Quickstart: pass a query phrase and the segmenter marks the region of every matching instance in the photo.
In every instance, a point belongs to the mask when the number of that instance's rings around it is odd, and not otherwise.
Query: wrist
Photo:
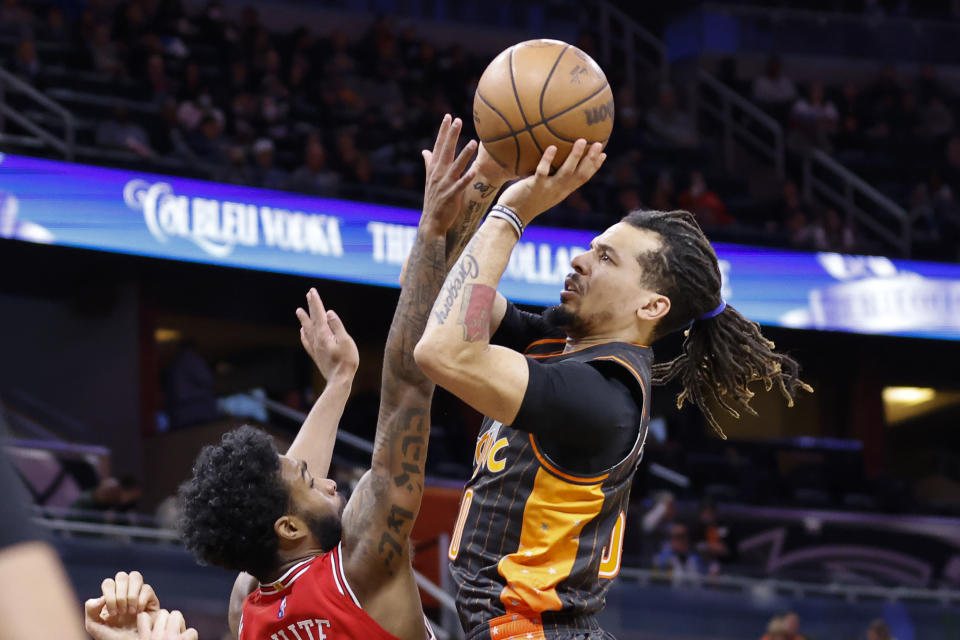
[[[421,218],[421,222],[418,229],[418,233],[422,235],[427,240],[441,238],[445,238],[447,232],[450,227],[444,225],[432,215],[426,215]]]
[[[475,178],[474,183],[483,183],[485,186],[485,190],[490,189],[497,191],[507,182],[513,177],[507,170],[502,168],[497,165],[493,167],[486,165],[474,165]]]
[[[356,372],[358,368],[358,363],[345,363],[336,366],[331,372],[328,378],[326,379],[327,385],[351,386]]]

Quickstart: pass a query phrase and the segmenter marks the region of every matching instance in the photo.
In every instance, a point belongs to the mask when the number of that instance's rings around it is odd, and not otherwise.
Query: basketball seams
[[[553,75],[563,56],[570,47],[569,43],[561,51],[554,62],[545,80],[542,85],[539,99],[540,123],[544,123],[547,118],[543,109],[543,105],[546,91]]]
[[[571,143],[575,142],[575,140],[566,138],[560,135],[549,126],[549,121],[564,115],[577,108],[583,104],[593,99],[603,91],[609,87],[609,82],[605,82],[601,87],[591,94],[573,105],[545,119],[542,124],[547,128],[550,133],[559,139]]]
[[[605,82],[603,85],[591,94],[573,105],[532,125],[528,125],[521,129],[508,134],[487,139],[481,141],[486,142],[497,142],[518,134],[529,131],[532,136],[532,130],[541,125],[546,127],[552,135],[563,141],[572,143],[576,140],[566,138],[558,134],[549,126],[549,122],[566,114],[599,95],[605,89],[609,87],[609,82]],[[509,128],[510,123],[498,112],[504,120]],[[599,142],[604,143],[609,140],[609,136]],[[484,103],[489,104],[484,98]]]
[[[514,172],[519,173],[522,165],[527,171],[535,150],[541,157],[547,144],[555,144],[566,150],[577,138],[585,137],[591,142],[598,141],[605,145],[609,138],[609,134],[601,140],[589,140],[605,129],[609,131],[611,111],[612,103],[611,85],[599,67],[591,58],[572,45],[558,41],[544,42],[537,52],[527,51],[525,42],[508,48],[489,65],[480,82],[487,94],[494,95],[504,110],[497,109],[477,91],[478,105],[482,104],[498,115],[507,132],[486,137],[478,136],[486,148],[494,147],[494,160],[502,166],[508,166],[510,153],[515,153]],[[578,61],[569,61],[559,75],[560,64],[570,50],[585,62],[590,62],[595,74],[590,76],[574,68],[570,87],[562,81],[568,67]],[[546,107],[554,109],[571,98],[577,101],[551,115],[546,114]],[[513,93],[518,112],[510,112],[509,92]],[[484,129],[502,130],[491,121],[485,120]],[[560,78],[560,84],[550,89],[554,76]],[[509,138],[513,139],[513,151],[505,141]],[[517,76],[517,65],[524,74],[523,79]],[[508,90],[504,73],[508,73],[510,77]],[[530,137],[530,142],[519,139],[525,134]],[[577,94],[583,95],[586,90],[589,94],[580,99],[576,99]],[[586,114],[586,125],[581,116],[583,109]],[[520,115],[520,122],[514,122],[514,115]],[[543,130],[538,135],[536,131],[542,124]],[[551,92],[551,100],[547,100],[547,91]],[[520,95],[521,81],[524,93]],[[554,61],[548,61],[552,53]],[[539,46],[541,41],[532,41]],[[600,81],[600,87],[593,80]]]
[[[481,138],[481,142],[488,143],[503,140],[512,136],[514,139],[516,150],[516,158],[514,173],[519,173],[519,168],[520,146],[515,131],[510,134],[493,139],[483,140]],[[481,94],[478,87],[476,94],[484,104],[500,117],[506,125],[509,130],[513,129],[509,120]],[[491,156],[500,164],[505,167],[506,165],[499,161],[491,152]],[[489,153],[489,148],[486,149]]]
[[[512,90],[522,119],[525,126],[524,130],[518,132],[514,132],[518,147],[518,154],[515,173],[519,173],[519,134],[526,131],[537,148],[539,153],[543,155],[543,150],[533,134],[530,124],[526,117],[519,95],[516,84],[513,60],[514,47],[511,47],[509,57],[509,67]]]

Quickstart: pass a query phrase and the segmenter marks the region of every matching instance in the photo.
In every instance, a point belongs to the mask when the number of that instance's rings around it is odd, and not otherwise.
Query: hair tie
[[[710,319],[718,315],[724,311],[727,305],[725,300],[721,299],[721,303],[717,307],[710,311],[698,317],[696,320],[705,320]]]

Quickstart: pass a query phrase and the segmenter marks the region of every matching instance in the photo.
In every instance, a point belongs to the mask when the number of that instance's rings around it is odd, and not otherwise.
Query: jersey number
[[[621,509],[611,535],[608,545],[603,548],[599,570],[599,578],[613,578],[617,576],[620,571],[624,530],[625,526],[625,513]]]
[[[451,561],[456,560],[458,553],[465,524],[469,511],[474,493],[473,489],[467,489],[464,494],[448,552],[448,556]]]

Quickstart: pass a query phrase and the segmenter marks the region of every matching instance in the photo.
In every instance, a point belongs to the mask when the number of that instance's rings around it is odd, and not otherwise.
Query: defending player
[[[268,436],[247,427],[227,435],[220,444],[205,448],[196,462],[192,478],[181,488],[185,507],[183,540],[202,562],[253,574],[260,585],[243,603],[239,626],[239,640],[291,640],[308,637],[421,640],[428,636],[410,560],[409,535],[420,506],[429,431],[429,411],[434,385],[418,369],[412,355],[446,271],[446,235],[458,214],[471,173],[462,174],[477,146],[471,141],[457,157],[455,147],[462,122],[445,117],[433,151],[423,153],[428,168],[424,210],[385,349],[381,402],[371,468],[362,478],[345,509],[332,481],[322,480],[330,454],[324,449],[322,462],[316,465],[308,457],[317,453],[306,446],[279,457]],[[304,325],[325,320],[318,299],[311,302],[311,314],[298,314]],[[350,341],[339,321],[326,313],[336,341]],[[234,590],[242,595],[246,588],[241,575]]]
[[[721,280],[715,253],[689,212],[634,212],[596,238],[587,252],[574,258],[558,305],[541,317],[519,311],[495,291],[525,225],[587,181],[606,159],[599,145],[579,140],[555,176],[549,173],[556,148],[548,147],[534,175],[508,186],[449,274],[414,355],[429,377],[486,415],[476,449],[474,474],[466,487],[450,548],[459,612],[468,640],[526,638],[608,638],[593,616],[604,607],[606,589],[618,572],[631,479],[640,460],[647,429],[650,387],[679,377],[684,387],[677,401],[693,400],[716,431],[720,429],[710,409],[715,403],[732,414],[749,410],[750,381],[779,386],[790,404],[799,388],[810,389],[797,378],[797,362],[774,351],[757,327],[721,300]],[[689,326],[682,356],[655,366],[649,343]],[[491,332],[504,346],[491,346]]]

